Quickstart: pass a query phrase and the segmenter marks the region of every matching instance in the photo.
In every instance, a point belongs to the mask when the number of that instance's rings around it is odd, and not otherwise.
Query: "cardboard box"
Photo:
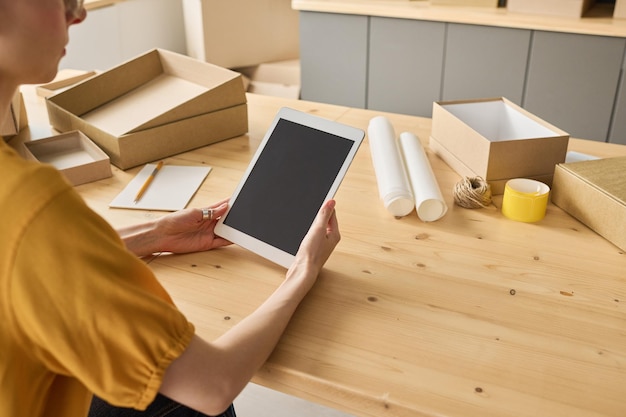
[[[626,19],[626,0],[616,0],[613,15],[614,18]]]
[[[499,0],[430,0],[431,5],[445,5],[469,7],[498,7],[499,3]]]
[[[183,0],[183,7],[187,47],[187,53],[192,57],[228,68],[233,68],[257,65],[262,63],[299,58],[299,12],[291,8],[291,0]]]
[[[621,249],[626,251],[626,157],[618,157],[560,164],[556,167],[552,191],[552,202]]]
[[[569,17],[582,17],[591,7],[595,2],[595,0],[507,0],[507,7],[508,11],[516,13],[538,14],[547,15]]]
[[[36,87],[36,92],[38,96],[46,98],[60,92],[77,83],[85,80],[97,74],[95,71],[77,71],[76,75],[66,76],[60,74],[50,83],[40,85]]]
[[[78,131],[72,131],[64,134],[23,143],[25,149],[24,154],[26,158],[53,165],[62,172],[71,184],[78,185],[113,176],[108,156],[83,134]]]
[[[569,137],[567,133],[551,125],[504,98],[486,98],[488,99],[435,102],[433,106],[432,127],[429,147],[461,176],[475,177],[480,176],[490,183],[493,195],[503,194],[505,182],[512,178],[528,178],[538,180],[550,185],[556,164],[565,161]]]
[[[247,91],[252,93],[266,95],[295,99],[299,99],[301,86],[300,77],[300,61],[296,59],[283,61],[263,63],[258,65],[235,69],[241,73],[249,80],[248,84]]]
[[[62,132],[79,129],[105,151],[114,165],[125,169],[244,134],[248,131],[247,104],[241,74],[179,54],[159,49],[155,49],[89,79],[63,92],[50,97],[46,101],[50,121],[53,127]]]
[[[14,95],[9,108],[9,112],[5,116],[3,121],[0,117],[0,136],[6,138],[17,135],[21,130],[28,126],[28,119],[22,94],[18,91]]]

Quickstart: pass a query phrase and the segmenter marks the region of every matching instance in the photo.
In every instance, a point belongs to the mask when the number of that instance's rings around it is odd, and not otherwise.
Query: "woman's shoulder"
[[[0,189],[0,203],[1,211],[6,213],[9,209],[24,212],[42,205],[57,195],[67,191],[72,187],[58,170],[51,165],[23,159],[16,151],[5,144],[0,144],[0,181],[2,185]]]

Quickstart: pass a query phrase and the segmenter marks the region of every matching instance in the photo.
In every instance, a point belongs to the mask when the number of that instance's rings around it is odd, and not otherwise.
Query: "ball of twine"
[[[490,185],[481,177],[465,177],[454,186],[454,200],[457,205],[466,208],[484,208],[491,204],[492,196]]]

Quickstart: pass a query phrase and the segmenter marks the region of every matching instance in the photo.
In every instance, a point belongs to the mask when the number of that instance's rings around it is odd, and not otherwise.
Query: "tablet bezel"
[[[366,134],[363,130],[334,121],[287,107],[283,107],[277,113],[235,190],[230,199],[228,211],[218,220],[215,229],[215,234],[251,251],[256,254],[286,268],[290,267],[296,256],[281,249],[271,245],[224,223],[232,207],[236,206],[239,195],[255,165],[264,151],[279,121],[283,119],[343,138],[352,141],[351,146],[324,199],[315,212],[319,211],[323,203],[334,196],[359,148]]]

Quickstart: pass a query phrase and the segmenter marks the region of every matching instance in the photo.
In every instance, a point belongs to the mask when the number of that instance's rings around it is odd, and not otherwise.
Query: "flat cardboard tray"
[[[64,174],[68,181],[74,185],[78,185],[110,177],[112,173],[108,156],[83,134],[78,131],[72,131],[64,134],[23,143],[25,149],[24,153],[27,159],[35,160],[53,165]]]

